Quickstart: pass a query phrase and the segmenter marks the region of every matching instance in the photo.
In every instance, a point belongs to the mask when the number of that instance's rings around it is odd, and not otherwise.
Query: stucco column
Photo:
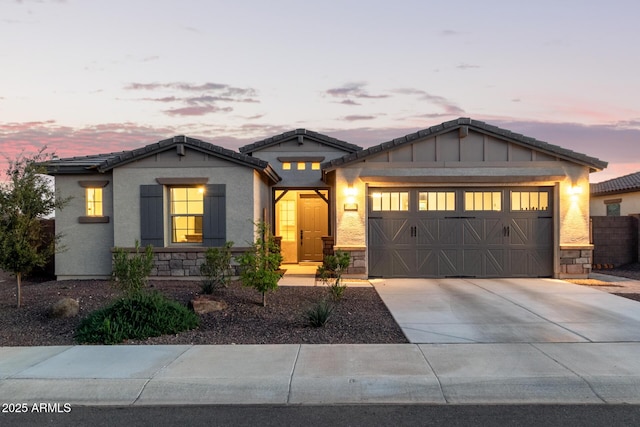
[[[559,184],[559,214],[560,218],[559,249],[559,269],[556,273],[558,278],[587,278],[592,269],[593,247],[590,241],[589,212],[589,182],[588,171],[584,168],[573,170],[569,170],[567,178]]]
[[[359,177],[360,169],[345,168],[336,172],[336,232],[334,249],[349,252],[351,256],[351,264],[346,274],[347,277],[367,277],[367,252],[366,248],[367,240],[367,221],[366,187]]]

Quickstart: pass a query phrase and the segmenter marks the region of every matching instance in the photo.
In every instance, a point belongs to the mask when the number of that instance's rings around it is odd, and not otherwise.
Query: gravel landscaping
[[[342,302],[337,305],[332,317],[325,327],[316,328],[308,326],[305,312],[328,293],[324,287],[282,286],[267,297],[268,307],[261,307],[261,294],[236,282],[214,295],[216,299],[224,301],[228,307],[223,311],[202,315],[200,327],[176,335],[156,337],[143,341],[129,341],[124,344],[270,344],[407,343],[407,340],[373,287],[351,287],[347,289]],[[16,308],[15,279],[0,270],[0,346],[73,345],[76,328],[81,320],[94,310],[104,307],[121,294],[107,281],[83,280],[59,281],[29,279],[22,282],[22,308]],[[150,281],[148,286],[186,305],[201,293],[199,281]],[[79,314],[75,317],[63,319],[51,317],[51,307],[64,296],[79,300]],[[633,289],[614,283],[609,284],[594,281],[580,284],[597,288],[627,298],[640,301],[640,294]],[[640,281],[640,262],[613,269],[596,272]]]
[[[267,295],[267,307],[261,307],[261,294],[236,282],[214,295],[216,299],[223,300],[228,306],[225,310],[202,315],[200,326],[196,329],[175,335],[156,337],[140,342],[128,341],[123,344],[272,344],[403,343],[408,342],[373,287],[352,287],[347,289],[341,302],[337,304],[332,317],[324,327],[315,328],[308,326],[305,312],[328,293],[324,287],[283,286]],[[120,295],[108,281],[83,280],[61,281],[24,281],[22,288],[22,308],[16,308],[15,278],[3,273],[0,277],[0,346],[75,345],[74,335],[79,322],[91,312],[106,305]],[[149,281],[150,287],[186,305],[200,293],[200,283],[196,281]],[[66,319],[52,318],[51,306],[64,296],[80,300],[80,310],[78,316]]]

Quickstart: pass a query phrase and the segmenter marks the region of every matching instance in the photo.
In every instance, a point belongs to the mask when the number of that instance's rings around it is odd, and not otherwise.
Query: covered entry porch
[[[324,255],[323,237],[326,238],[330,232],[330,188],[286,188],[274,190],[274,234],[281,239],[281,247],[284,264],[311,263],[322,262]]]

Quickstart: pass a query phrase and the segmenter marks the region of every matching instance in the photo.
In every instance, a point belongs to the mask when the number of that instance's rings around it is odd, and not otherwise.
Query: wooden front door
[[[299,246],[298,261],[323,261],[323,247],[322,236],[328,235],[328,208],[327,203],[317,195],[305,194],[299,195],[298,211],[299,237]]]

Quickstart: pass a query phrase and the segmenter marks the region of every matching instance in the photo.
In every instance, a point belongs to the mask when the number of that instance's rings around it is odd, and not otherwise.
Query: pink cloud
[[[6,158],[13,159],[21,153],[34,153],[44,146],[51,152],[61,157],[72,157],[134,149],[179,134],[184,134],[234,150],[241,146],[294,129],[290,122],[285,125],[277,124],[247,122],[240,126],[197,122],[183,125],[178,129],[169,126],[153,127],[132,123],[107,123],[78,127],[65,126],[52,121],[17,123],[0,123],[0,176],[6,168]],[[612,125],[590,126],[573,123],[550,123],[479,117],[474,118],[531,137],[609,162],[609,166],[605,171],[590,175],[592,183],[640,171],[640,140],[640,130],[635,122],[623,122]],[[308,128],[315,131],[364,147],[382,143],[457,117],[457,116],[439,118],[437,122],[427,119],[421,120],[417,125],[414,119],[412,127],[362,127],[349,129],[339,128]],[[306,122],[299,122],[296,127],[307,127]]]
[[[389,95],[373,95],[366,91],[365,87],[368,83],[360,82],[355,82],[353,83],[348,83],[340,87],[334,88],[330,88],[325,92],[332,97],[345,98],[376,99],[389,97]]]
[[[223,108],[212,105],[203,105],[201,106],[192,106],[172,109],[163,111],[167,114],[173,116],[200,116],[212,113],[221,112],[230,112],[234,110],[230,107],[225,107]]]
[[[40,122],[8,123],[0,123],[0,171],[6,170],[7,159],[16,159],[22,152],[25,156],[34,154],[43,147],[47,147],[47,152],[62,157],[71,157],[105,153],[127,150],[148,144],[168,137],[178,133],[173,128],[151,128],[131,123],[111,124],[102,124],[77,128],[59,125],[54,121],[44,121]]]
[[[355,121],[368,120],[372,120],[376,118],[375,116],[369,115],[349,115],[344,117],[341,119],[348,121]]]

